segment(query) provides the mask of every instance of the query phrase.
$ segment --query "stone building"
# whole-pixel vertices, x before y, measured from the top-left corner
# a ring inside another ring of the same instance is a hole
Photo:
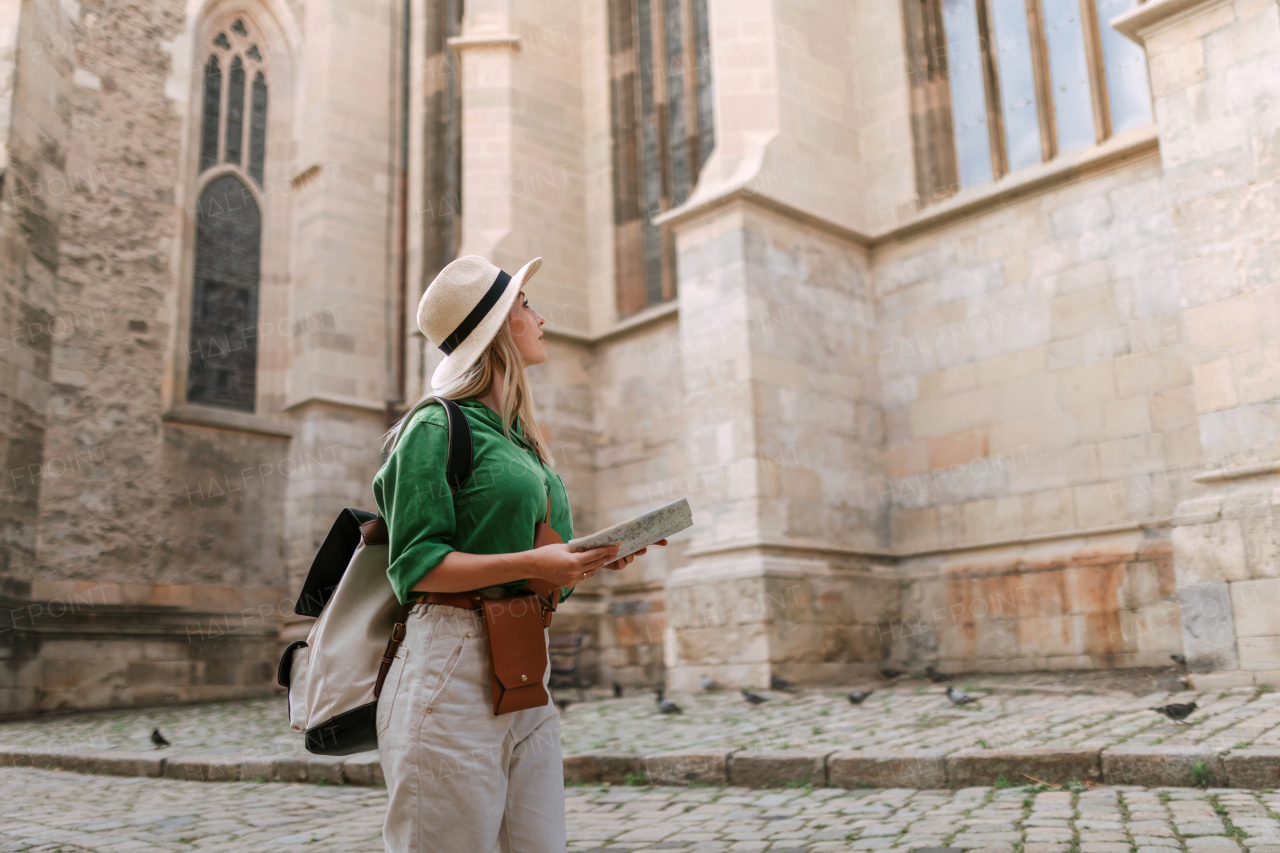
[[[282,639],[303,630],[290,608],[312,555],[341,506],[367,507],[387,420],[419,397],[438,358],[411,319],[422,289],[452,256],[480,253],[511,271],[535,255],[546,263],[526,292],[548,320],[549,363],[534,370],[541,420],[584,533],[687,494],[697,526],[624,572],[585,583],[557,619],[557,631],[588,631],[588,664],[600,679],[691,689],[705,673],[724,685],[852,681],[890,662],[974,671],[1159,665],[1184,652],[1200,685],[1280,682],[1280,542],[1272,515],[1280,498],[1280,304],[1275,289],[1280,161],[1280,11],[1275,0],[922,0],[802,3],[791,0],[157,0],[0,3],[0,323],[0,714],[269,693]]]

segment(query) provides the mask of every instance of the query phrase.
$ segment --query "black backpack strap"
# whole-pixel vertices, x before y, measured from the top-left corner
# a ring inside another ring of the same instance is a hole
[[[449,444],[446,459],[446,480],[453,493],[459,491],[469,478],[472,472],[473,456],[473,438],[469,423],[461,407],[453,400],[437,396],[433,396],[446,410],[448,424]]]

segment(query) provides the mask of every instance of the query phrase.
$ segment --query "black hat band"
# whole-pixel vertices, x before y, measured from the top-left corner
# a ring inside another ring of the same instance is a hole
[[[475,329],[501,297],[511,279],[510,275],[500,270],[498,276],[488,290],[466,317],[445,340],[440,343],[439,348],[448,355],[452,353]]]

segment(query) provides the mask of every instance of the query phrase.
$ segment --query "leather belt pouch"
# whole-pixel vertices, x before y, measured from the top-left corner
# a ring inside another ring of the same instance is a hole
[[[550,698],[542,682],[549,662],[543,626],[543,609],[536,594],[525,594],[496,600],[484,599],[481,603],[488,641],[494,714],[499,715],[546,705]]]
[[[559,600],[561,589],[543,580],[533,579],[526,584],[530,592],[509,598],[480,600],[487,634],[494,714],[499,715],[546,705],[551,700],[542,681],[549,663],[543,628],[548,627]],[[548,495],[545,521],[535,523],[534,548],[564,541],[549,524],[550,500]]]

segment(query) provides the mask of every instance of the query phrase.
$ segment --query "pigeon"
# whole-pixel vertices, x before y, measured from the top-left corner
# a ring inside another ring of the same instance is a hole
[[[1155,707],[1150,709],[1167,717],[1176,723],[1180,723],[1193,713],[1197,709],[1197,705],[1194,701],[1190,703],[1178,703]]]
[[[674,702],[664,696],[664,689],[660,687],[655,690],[656,703],[660,712],[664,714],[678,714],[682,713],[682,709]]]
[[[932,683],[944,683],[953,680],[953,676],[941,673],[936,670],[934,666],[931,665],[926,668],[925,672],[927,680]]]
[[[741,692],[745,700],[752,705],[758,705],[766,701],[768,701],[767,698],[751,692],[743,688]]]
[[[953,705],[957,706],[961,706],[968,703],[977,702],[974,698],[949,686],[946,691],[946,696]]]
[[[616,682],[613,682],[612,685],[614,698],[622,698],[623,694],[623,686]]]
[[[874,693],[874,690],[868,691],[855,690],[848,694],[848,699],[851,704],[855,705],[859,705],[867,698]]]
[[[901,677],[904,673],[901,671],[887,668],[880,670],[880,674],[886,679],[891,681]]]
[[[792,683],[778,676],[771,676],[771,689],[778,691],[786,691],[792,688]]]
[[[701,686],[704,691],[712,691],[715,687],[715,682],[709,677],[704,674],[701,678]]]
[[[1171,654],[1170,657],[1176,664],[1185,668],[1187,665],[1187,660],[1184,655],[1176,654]]]
[[[170,742],[159,732],[158,728],[154,728],[150,738],[152,743],[158,748],[162,748],[170,746]]]

